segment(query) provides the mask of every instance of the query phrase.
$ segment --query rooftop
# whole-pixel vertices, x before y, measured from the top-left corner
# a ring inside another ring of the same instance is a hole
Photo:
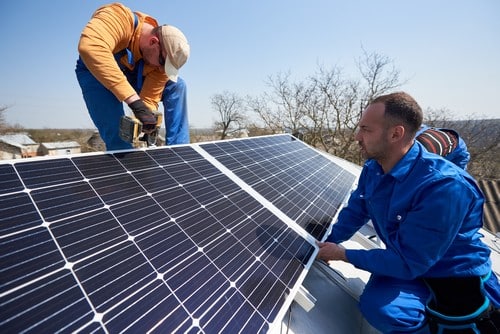
[[[495,234],[500,233],[500,180],[479,180],[478,183],[485,197],[484,210],[484,217],[483,224],[484,228]]]

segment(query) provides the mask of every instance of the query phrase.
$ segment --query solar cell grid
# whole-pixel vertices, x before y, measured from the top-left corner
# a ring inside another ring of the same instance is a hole
[[[144,151],[136,151],[134,152],[129,152],[125,154],[115,154],[114,156],[125,168],[128,171],[144,170],[145,169],[157,167],[158,163],[149,155]]]
[[[2,332],[7,333],[36,332],[41,330],[52,333],[59,331],[71,332],[79,329],[85,332],[99,333],[100,326],[97,322],[93,322],[95,315],[70,270],[58,270],[47,276],[43,276],[27,286],[22,286],[8,295],[0,295],[0,303],[2,307],[1,324]],[[25,316],[27,312],[37,316]]]
[[[109,210],[104,209],[100,209],[69,219],[62,220],[55,223],[51,224],[50,229],[62,250],[66,258],[70,262],[75,262],[85,257],[90,256],[116,244],[127,240],[127,236],[122,227]]]
[[[42,220],[39,215],[28,194],[19,192],[15,192],[8,196],[0,197],[0,232],[2,236],[8,235],[11,233],[15,233],[27,229],[35,227],[41,224]]]
[[[1,253],[2,273],[0,276],[0,297],[9,290],[22,285],[26,284],[35,278],[41,277],[63,267],[64,261],[49,233],[46,229],[38,227],[38,228],[13,235],[2,239],[0,246]]]
[[[69,159],[61,159],[60,161],[50,160],[35,162],[37,163],[28,162],[16,164],[16,169],[25,185],[29,189],[44,187],[82,180],[83,177]]]
[[[109,309],[113,307],[120,307],[128,297],[136,293],[143,289],[147,289],[148,283],[156,279],[157,276],[152,267],[132,242],[125,241],[103,251],[99,253],[99,256],[93,256],[85,258],[74,264],[74,270],[86,293],[98,313],[104,313]]]
[[[135,180],[131,174],[126,173],[124,174],[117,174],[93,180],[90,180],[90,185],[97,193],[103,202],[109,205],[133,199],[147,194],[146,193],[145,189]]]
[[[39,188],[30,192],[29,194],[45,221],[50,222],[76,215],[85,213],[99,208],[103,206],[102,200],[96,196],[96,191],[86,182],[69,183],[47,188]]]
[[[278,136],[278,138],[268,137],[253,141],[217,142],[200,145],[202,148],[215,157],[215,159],[235,174],[242,180],[293,220],[316,239],[321,240],[325,238],[329,227],[339,208],[344,201],[355,180],[355,176],[342,168],[331,160],[311,149],[301,142],[289,136]],[[239,161],[253,161],[243,165]],[[321,205],[314,205],[319,201]]]
[[[169,222],[158,227],[146,233],[140,235],[136,238],[136,242],[158,272],[163,274],[172,268],[174,268],[190,256],[196,253],[198,249],[197,245],[189,238],[186,235],[177,224]]]
[[[192,161],[197,160],[201,158],[197,152],[193,148],[186,146],[187,147],[166,148],[161,148],[154,150],[150,150],[146,153],[151,156],[159,165],[163,166],[181,164],[187,161]]]
[[[127,232],[130,236],[136,236],[151,230],[156,227],[161,226],[170,220],[170,218],[166,212],[149,196],[135,198],[132,202],[124,202],[113,205],[109,208],[111,212],[120,223],[120,224]]]
[[[93,155],[74,157],[71,159],[76,166],[85,177],[90,179],[122,173],[126,173],[126,170],[112,154],[103,154],[101,155]]]
[[[130,174],[147,192],[152,193],[163,191],[179,186],[178,180],[174,179],[163,167],[159,167],[136,171]]]
[[[309,184],[311,169],[295,158],[298,152],[310,149],[288,136],[273,136],[203,145],[191,145],[37,160],[0,164],[0,267],[0,332],[41,331],[127,332],[248,333],[267,332],[279,323],[314,258],[315,246],[313,239],[302,233],[281,218],[282,213],[331,217],[329,197],[321,195],[321,189],[337,190],[335,186],[321,179]],[[280,200],[287,199],[279,209],[251,194],[254,188],[280,205]],[[228,174],[217,165],[225,159],[233,170]],[[317,159],[316,152],[299,155],[306,160]],[[285,210],[292,203],[298,208]],[[207,158],[211,151],[216,158]],[[275,197],[269,196],[275,188]],[[344,193],[340,190],[334,199]]]
[[[0,194],[18,191],[23,190],[24,188],[13,167],[9,165],[0,165]]]

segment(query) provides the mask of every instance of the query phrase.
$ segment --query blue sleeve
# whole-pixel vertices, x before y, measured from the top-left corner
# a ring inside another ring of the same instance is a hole
[[[356,267],[376,274],[385,275],[405,279],[413,279],[426,273],[439,261],[446,257],[449,264],[458,261],[449,267],[464,265],[463,253],[469,252],[462,247],[468,247],[479,225],[462,227],[465,218],[473,206],[478,215],[472,215],[474,219],[481,221],[479,216],[482,212],[477,205],[470,205],[476,197],[469,188],[451,178],[441,178],[441,179],[421,188],[414,198],[413,207],[409,210],[397,229],[393,231],[386,242],[386,249],[362,250],[346,250],[347,260]],[[455,269],[442,269],[446,271]]]
[[[467,166],[470,159],[470,154],[467,147],[465,142],[464,141],[461,137],[458,137],[458,145],[456,149],[451,153],[446,158],[454,163],[458,166],[465,170],[467,169]]]
[[[179,77],[176,83],[169,80],[166,85],[162,98],[165,116],[166,142],[167,145],[182,144],[190,144],[189,125],[187,107],[187,100],[186,85],[183,79]]]
[[[328,242],[340,243],[347,240],[366,223],[368,222],[369,218],[368,214],[366,210],[364,196],[363,197],[364,189],[363,187],[366,173],[363,171],[360,176],[360,177],[357,189],[352,193],[348,201],[347,206],[342,209],[335,224],[333,224],[331,233],[325,241]]]

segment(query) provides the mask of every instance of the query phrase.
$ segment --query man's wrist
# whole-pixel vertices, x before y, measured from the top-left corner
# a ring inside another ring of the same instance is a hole
[[[342,247],[341,248],[341,260],[348,263],[349,262],[347,258],[346,251],[346,249]]]
[[[147,110],[147,107],[144,102],[140,99],[134,101],[127,105],[134,111],[134,112],[140,110],[140,111]]]
[[[134,102],[138,100],[140,100],[140,99],[139,95],[135,94],[133,95],[132,95],[125,99],[124,102],[128,105],[129,105]]]

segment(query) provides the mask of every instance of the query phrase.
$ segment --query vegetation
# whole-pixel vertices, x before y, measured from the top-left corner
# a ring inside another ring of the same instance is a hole
[[[375,96],[390,92],[401,86],[404,82],[400,77],[399,71],[394,68],[392,59],[377,54],[364,51],[362,57],[356,61],[360,79],[347,78],[342,69],[338,67],[326,68],[322,66],[318,67],[317,73],[301,81],[292,81],[290,72],[277,74],[269,77],[267,83],[270,90],[257,97],[248,96],[244,99],[230,92],[216,95],[217,105],[230,105],[232,101],[239,101],[238,105],[232,104],[231,112],[238,117],[237,127],[242,128],[242,120],[247,120],[246,129],[266,128],[273,133],[289,132],[296,135],[309,144],[333,155],[341,157],[358,164],[362,164],[362,158],[359,153],[359,149],[354,139],[358,121],[362,111],[370,100]],[[220,129],[220,124],[224,123],[225,128],[232,128],[231,120],[236,118],[226,114],[221,121],[215,124],[216,129]]]
[[[236,94],[226,91],[221,94],[216,94],[212,96],[211,101],[212,107],[218,112],[220,121],[215,124],[215,126],[219,131],[221,140],[226,139],[226,137],[239,132],[246,127],[246,117],[243,108],[244,103],[243,99]]]
[[[227,129],[245,127],[251,135],[258,133],[260,128],[272,133],[292,133],[307,143],[330,154],[346,159],[359,165],[363,163],[357,143],[354,138],[361,113],[375,96],[398,90],[405,82],[400,77],[400,72],[395,68],[392,60],[375,53],[369,53],[363,50],[363,56],[356,61],[359,72],[359,79],[347,78],[340,67],[327,68],[319,66],[317,73],[303,80],[292,81],[290,73],[279,73],[268,78],[268,86],[270,90],[257,97],[248,96],[244,99],[228,91],[213,97],[218,101],[214,109],[220,113],[220,106],[232,106],[225,109],[226,113],[221,114],[221,121],[214,125],[215,129],[227,134]],[[468,167],[471,174],[477,179],[496,179],[499,171],[499,146],[500,120],[479,121],[473,114],[467,121],[455,121],[447,110],[424,110],[425,123],[432,126],[454,129],[464,138],[471,154],[471,161]],[[247,121],[245,125],[241,120]]]
[[[500,119],[490,119],[482,120],[472,114],[467,120],[456,121],[452,119],[450,110],[442,109],[435,110],[429,109],[426,113],[426,123],[431,126],[453,129],[458,132],[467,144],[471,159],[468,168],[468,172],[474,176],[477,180],[490,180],[497,179],[500,171]]]

